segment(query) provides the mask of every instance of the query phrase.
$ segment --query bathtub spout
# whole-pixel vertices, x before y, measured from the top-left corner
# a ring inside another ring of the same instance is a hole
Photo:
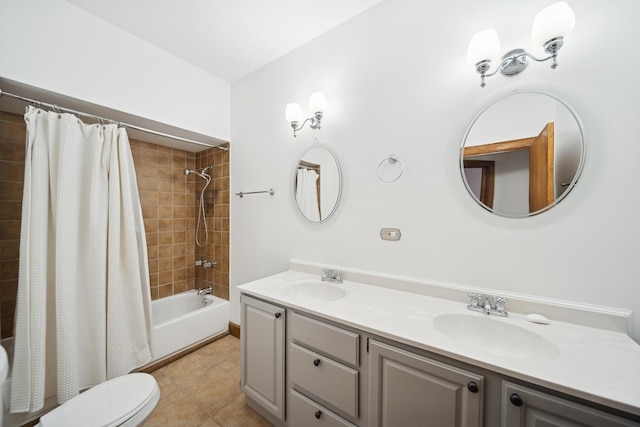
[[[197,290],[197,295],[201,295],[210,294],[212,293],[212,287],[208,287],[206,288],[202,288]]]

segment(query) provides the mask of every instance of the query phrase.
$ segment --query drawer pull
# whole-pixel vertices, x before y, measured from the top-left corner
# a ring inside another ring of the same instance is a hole
[[[277,319],[281,317],[281,313],[280,312],[276,312],[275,314],[275,318]]]
[[[314,359],[313,362],[314,366],[317,366],[315,367],[319,366],[320,362],[320,359],[318,358]]]
[[[320,419],[322,414],[323,413],[319,410],[317,410],[314,415],[315,415],[316,420],[317,419]]]
[[[510,395],[510,402],[515,406],[519,407],[523,405],[523,401],[518,394],[516,394],[514,393]]]
[[[478,386],[475,382],[471,381],[473,382],[469,382],[467,386],[469,391],[473,393],[477,393],[479,391],[479,387]]]

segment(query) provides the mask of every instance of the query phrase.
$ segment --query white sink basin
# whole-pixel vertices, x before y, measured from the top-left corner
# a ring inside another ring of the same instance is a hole
[[[334,301],[344,297],[346,293],[344,289],[336,285],[318,280],[307,280],[303,281],[299,281],[286,286],[284,290],[288,295],[296,299],[306,301],[321,302]]]
[[[435,317],[433,322],[434,326],[440,333],[457,342],[481,351],[500,357],[514,359],[551,360],[558,358],[560,354],[559,349],[551,342],[542,336],[516,325],[509,323],[507,319],[501,318],[493,318],[485,315],[457,314],[444,314]]]

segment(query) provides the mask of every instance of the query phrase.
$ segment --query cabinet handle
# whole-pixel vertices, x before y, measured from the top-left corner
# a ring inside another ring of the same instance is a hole
[[[517,394],[514,393],[510,395],[510,402],[515,406],[519,407],[523,405],[523,401],[518,394]]]
[[[281,317],[281,313],[280,312],[276,312],[278,313],[275,313],[275,318],[277,319]]]
[[[313,362],[314,366],[317,366],[315,367],[319,366],[320,362],[320,359],[318,358],[314,359]]]
[[[474,382],[469,382],[467,385],[468,390],[472,392],[472,393],[476,393],[480,390],[479,389],[478,385]]]
[[[319,410],[317,410],[314,415],[315,415],[316,420],[317,419],[320,419],[322,414],[323,413]]]

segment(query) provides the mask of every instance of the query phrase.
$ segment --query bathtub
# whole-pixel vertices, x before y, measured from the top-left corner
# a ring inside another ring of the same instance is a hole
[[[151,306],[153,323],[151,341],[152,363],[199,342],[228,331],[229,317],[229,301],[210,295],[198,296],[195,290],[192,290],[152,301]],[[203,300],[207,300],[207,305],[203,304]]]

